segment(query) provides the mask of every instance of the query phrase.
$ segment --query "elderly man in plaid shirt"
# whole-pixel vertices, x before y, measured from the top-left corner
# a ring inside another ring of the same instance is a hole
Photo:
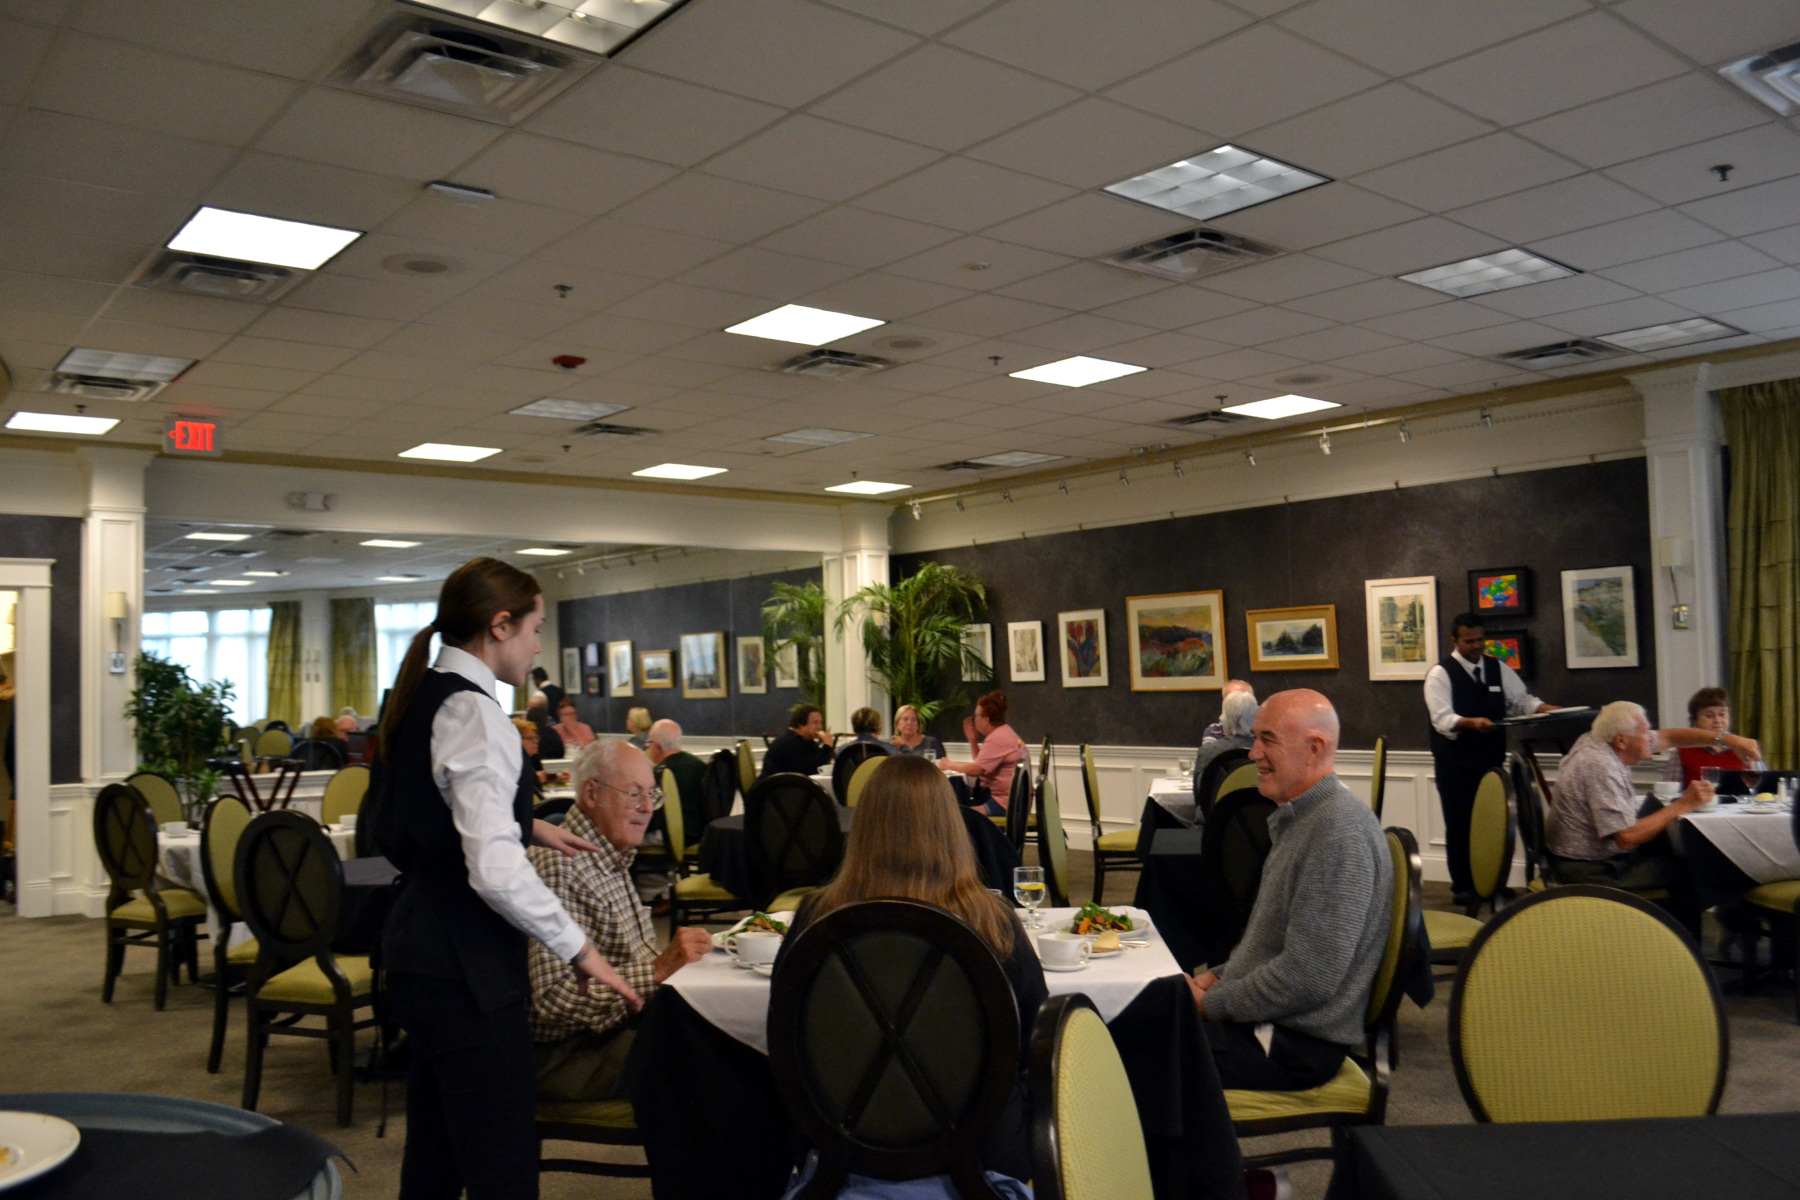
[[[645,753],[627,742],[612,740],[589,744],[578,754],[573,769],[577,796],[564,825],[569,832],[599,847],[598,851],[571,858],[557,852],[529,852],[535,868],[593,944],[644,999],[683,965],[700,959],[713,948],[709,934],[699,928],[678,929],[668,947],[658,953],[649,911],[641,903],[630,878],[630,867],[661,796]],[[606,989],[588,989],[542,944],[533,942],[529,964],[533,996],[531,1026],[536,1045],[539,1095],[553,1100],[602,1100],[622,1097],[622,1070],[634,1035],[624,1026],[628,1013],[618,995]]]

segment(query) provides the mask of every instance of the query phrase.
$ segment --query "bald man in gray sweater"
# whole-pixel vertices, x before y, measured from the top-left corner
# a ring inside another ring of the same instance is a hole
[[[1320,1086],[1339,1072],[1348,1049],[1362,1042],[1365,1010],[1385,946],[1390,916],[1393,868],[1378,819],[1334,774],[1339,725],[1335,710],[1323,695],[1303,688],[1270,696],[1257,715],[1251,757],[1259,772],[1258,791],[1279,806],[1268,822],[1272,841],[1255,904],[1243,936],[1224,965],[1188,981],[1204,1018],[1224,1088],[1293,1091]]]

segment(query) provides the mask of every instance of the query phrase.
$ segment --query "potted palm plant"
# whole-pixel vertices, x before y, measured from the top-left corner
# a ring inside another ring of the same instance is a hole
[[[126,715],[134,724],[140,769],[170,775],[181,789],[189,816],[199,812],[212,795],[221,775],[207,763],[226,750],[230,734],[229,704],[234,688],[228,680],[197,684],[181,665],[141,651],[136,660],[136,686],[126,707]]]
[[[987,593],[979,578],[954,566],[927,562],[914,574],[893,584],[871,584],[846,600],[837,612],[836,627],[839,633],[860,619],[860,632],[872,679],[881,685],[898,705],[912,704],[927,724],[942,712],[963,708],[970,702],[966,689],[943,694],[944,679],[952,667],[960,666],[963,681],[986,682],[993,678],[992,669],[965,640],[964,627],[986,607]]]
[[[824,640],[828,599],[819,584],[809,581],[800,585],[778,582],[772,586],[771,595],[762,608],[763,633],[769,663],[790,646],[794,649],[796,668],[802,691],[809,703],[823,706],[825,697]]]

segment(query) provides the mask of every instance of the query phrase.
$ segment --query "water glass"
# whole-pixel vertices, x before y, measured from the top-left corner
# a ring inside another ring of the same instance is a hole
[[[928,748],[923,751],[923,756],[926,761],[935,763],[938,757],[937,752],[932,749]]]
[[[1027,910],[1026,928],[1034,930],[1042,928],[1035,911],[1044,901],[1047,890],[1042,866],[1022,866],[1014,869],[1014,894],[1019,904]]]

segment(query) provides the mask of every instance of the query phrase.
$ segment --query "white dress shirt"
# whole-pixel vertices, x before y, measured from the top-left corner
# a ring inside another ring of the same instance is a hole
[[[1454,711],[1452,682],[1443,664],[1432,665],[1424,680],[1424,693],[1432,725],[1437,732],[1452,740],[1457,736],[1456,724],[1462,718]],[[1506,716],[1513,717],[1535,713],[1544,702],[1529,693],[1515,671],[1504,663],[1499,663]],[[1480,684],[1479,663],[1473,663],[1454,651],[1450,658]]]
[[[457,674],[480,688],[482,694],[462,690],[451,695],[435,713],[431,734],[432,777],[449,807],[461,841],[470,884],[479,897],[508,922],[544,945],[563,961],[572,961],[588,939],[530,863],[512,810],[523,765],[521,736],[495,699],[496,678],[486,663],[462,650],[444,646],[432,669]]]

